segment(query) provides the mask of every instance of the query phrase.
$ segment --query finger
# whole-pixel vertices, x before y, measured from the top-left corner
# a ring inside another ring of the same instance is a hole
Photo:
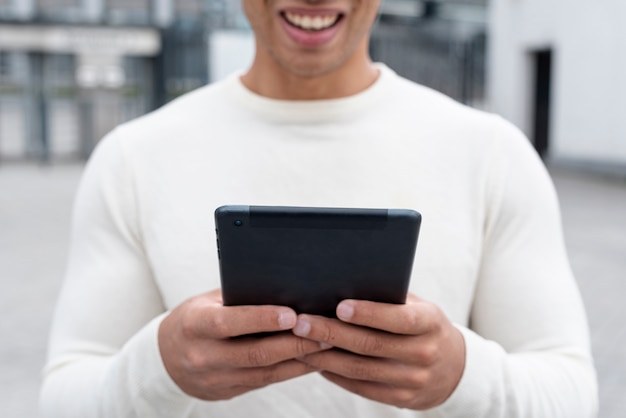
[[[276,383],[285,381],[319,371],[320,370],[308,364],[294,360],[290,360],[268,367],[264,367],[248,369],[238,369],[229,374],[228,380],[239,383],[242,387],[246,387],[249,390],[260,388]]]
[[[291,329],[296,323],[297,315],[291,308],[275,306],[242,306],[224,307],[217,299],[209,297],[200,297],[191,301],[182,322],[183,330],[188,336],[193,336],[202,338],[221,339],[266,332],[275,332]]]
[[[387,385],[392,385],[397,387],[419,389],[424,387],[430,375],[427,370],[402,364],[397,361],[361,356],[338,350],[332,350],[302,357],[298,359],[316,369],[322,370],[354,380],[383,383]]]
[[[338,318],[343,321],[357,325],[364,326],[396,334],[411,335],[419,335],[428,333],[436,327],[442,315],[439,309],[434,305],[411,297],[405,305],[387,304],[367,301],[345,300],[338,305],[336,312]]]
[[[189,394],[194,397],[207,401],[211,401],[228,400],[239,396],[251,391],[265,387],[275,383],[283,382],[289,380],[309,374],[318,370],[310,366],[295,360],[291,360],[271,367],[254,369],[234,369],[222,374],[215,373],[211,373],[203,379],[199,379],[197,386]],[[206,388],[212,388],[208,391]]]
[[[283,362],[314,353],[326,350],[326,346],[312,340],[300,338],[289,333],[261,338],[252,338],[241,340],[236,340],[224,341],[221,345],[220,349],[221,353],[213,353],[213,356],[218,355],[222,356],[224,362],[228,367],[239,368],[254,368],[272,366]]]
[[[395,406],[406,409],[425,410],[436,406],[443,401],[431,397],[429,392],[421,392],[406,388],[400,388],[390,385],[375,382],[361,381],[351,379],[331,373],[323,372],[322,374],[325,378],[343,388],[362,397],[382,403]]]
[[[372,357],[414,360],[414,353],[407,352],[413,345],[407,343],[407,336],[397,335],[345,323],[340,321],[322,317],[307,315],[299,315],[297,324],[292,331],[295,335],[349,351],[349,352]]]

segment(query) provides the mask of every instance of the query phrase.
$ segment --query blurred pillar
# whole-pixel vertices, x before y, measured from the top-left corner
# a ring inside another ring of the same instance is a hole
[[[174,0],[153,0],[153,4],[152,9],[153,14],[152,19],[156,26],[163,28],[167,27],[171,25],[174,19]]]
[[[85,10],[85,17],[89,22],[96,23],[104,21],[104,12],[105,4],[104,0],[84,0]]]
[[[423,10],[422,15],[421,17],[425,19],[429,19],[437,17],[439,12],[439,1],[425,0],[423,3]]]
[[[93,122],[94,116],[92,101],[90,95],[85,92],[81,92],[79,95],[78,104],[78,108],[80,124],[79,128],[80,140],[79,148],[80,156],[83,160],[88,159],[97,142],[95,135],[95,131]]]
[[[49,161],[50,153],[48,130],[48,122],[45,90],[44,69],[44,54],[39,52],[33,52],[29,54],[29,82],[28,109],[29,131],[28,133],[29,141],[36,156],[43,162]]]
[[[90,154],[97,142],[101,138],[120,122],[120,110],[121,104],[120,89],[125,85],[125,77],[121,54],[112,54],[82,53],[77,56],[76,83],[81,91],[79,103],[80,108],[81,124],[80,130],[82,138],[81,145],[81,153],[85,158]]]
[[[36,13],[36,0],[19,0],[14,2],[14,9],[16,17],[20,20],[31,20]]]

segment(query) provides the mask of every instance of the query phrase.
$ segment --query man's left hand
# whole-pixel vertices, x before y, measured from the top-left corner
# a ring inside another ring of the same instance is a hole
[[[410,294],[407,303],[403,305],[384,304],[365,301],[347,300],[340,303],[337,308],[337,315],[340,320],[301,314],[293,331],[297,335],[335,347],[335,349],[303,356],[299,360],[321,370],[324,377],[347,390],[369,399],[406,409],[425,410],[440,405],[451,395],[461,378],[465,365],[465,345],[463,336],[437,306],[422,300]]]

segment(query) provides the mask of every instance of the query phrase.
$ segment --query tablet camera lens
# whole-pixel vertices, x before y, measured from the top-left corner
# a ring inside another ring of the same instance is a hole
[[[243,225],[243,222],[240,220],[236,220],[234,223],[235,226],[239,227]]]

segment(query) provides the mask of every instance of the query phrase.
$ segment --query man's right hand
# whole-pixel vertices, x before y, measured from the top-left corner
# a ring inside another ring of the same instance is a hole
[[[247,306],[227,307],[223,306],[220,289],[188,300],[172,311],[162,322],[159,329],[158,338],[161,356],[169,374],[178,386],[188,395],[207,401],[227,400],[253,390],[317,371],[294,358],[325,350],[324,346],[319,343],[298,337],[290,333],[281,333],[266,337],[233,338],[259,333],[291,330],[296,325],[297,314],[291,308],[272,306]]]

